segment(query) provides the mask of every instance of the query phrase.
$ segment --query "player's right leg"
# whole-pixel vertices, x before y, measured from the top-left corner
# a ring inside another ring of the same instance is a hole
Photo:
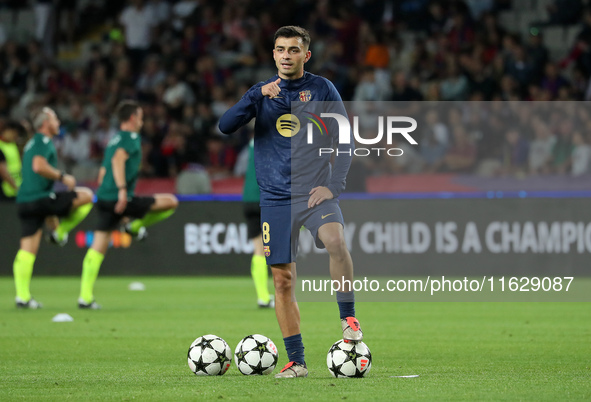
[[[93,193],[90,189],[82,187],[76,187],[73,191],[69,192],[57,193],[54,201],[52,207],[56,215],[61,217],[58,226],[50,234],[50,241],[63,247],[67,243],[69,232],[81,222],[89,213],[92,208]]]
[[[172,194],[156,194],[152,197],[134,197],[131,203],[128,207],[129,215],[126,210],[125,215],[136,218],[125,226],[125,231],[131,235],[142,241],[147,235],[146,228],[171,216],[175,211],[178,206],[178,199]]]
[[[21,232],[20,247],[13,264],[13,270],[16,292],[16,306],[20,308],[36,309],[42,307],[41,303],[37,302],[31,295],[30,286],[36,256],[38,252],[43,231],[42,228],[46,217],[43,210],[45,200],[36,201],[18,204],[18,214],[21,225]]]
[[[355,316],[355,299],[354,292],[351,286],[353,282],[353,263],[345,241],[343,226],[341,222],[329,222],[322,225],[318,230],[318,237],[328,251],[330,259],[329,268],[330,266],[331,279],[342,285],[342,288],[337,291],[337,302],[339,309],[343,334],[344,341],[360,342],[363,338],[363,334],[359,322]]]

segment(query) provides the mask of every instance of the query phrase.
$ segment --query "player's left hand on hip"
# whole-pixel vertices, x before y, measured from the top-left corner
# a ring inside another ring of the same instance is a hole
[[[310,197],[308,203],[308,208],[310,208],[320,204],[324,201],[329,200],[334,198],[334,196],[330,190],[326,187],[322,186],[314,187],[310,192]]]

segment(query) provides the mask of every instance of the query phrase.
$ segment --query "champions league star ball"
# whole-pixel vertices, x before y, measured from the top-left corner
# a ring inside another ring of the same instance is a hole
[[[330,349],[327,356],[327,366],[332,375],[337,378],[360,378],[366,376],[371,369],[372,361],[372,356],[370,351],[366,344],[362,342],[353,343],[351,342],[347,343],[341,339],[333,344]]]
[[[188,351],[188,364],[191,370],[197,375],[222,375],[227,371],[231,364],[231,350],[227,343],[221,338],[212,334],[199,337],[192,343]]]
[[[240,341],[235,350],[235,362],[240,372],[245,375],[265,375],[269,374],[275,369],[278,359],[278,353],[277,348],[271,339],[263,335],[255,334],[246,337]]]

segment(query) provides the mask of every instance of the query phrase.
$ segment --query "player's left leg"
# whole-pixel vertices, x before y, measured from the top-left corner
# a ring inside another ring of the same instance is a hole
[[[80,293],[78,300],[78,306],[82,309],[99,309],[100,307],[95,301],[93,293],[94,287],[102,263],[109,246],[112,231],[116,228],[121,219],[121,215],[114,212],[116,201],[106,201],[98,199],[96,205],[97,222],[93,236],[92,246],[88,249],[82,264],[82,269]]]
[[[41,303],[32,298],[30,290],[30,286],[34,264],[39,247],[40,241],[43,233],[41,227],[31,235],[22,237],[20,241],[20,248],[15,258],[13,265],[13,270],[16,292],[16,303],[17,307],[22,308],[37,309],[42,307]]]
[[[111,235],[111,231],[95,230],[93,236],[93,241],[91,246],[88,250],[83,261],[80,292],[78,303],[79,308],[84,309],[100,309],[100,306],[95,301],[93,293],[95,283],[110,242]]]
[[[282,369],[280,373],[276,374],[274,378],[286,378],[305,377],[309,374],[305,364],[304,347],[300,330],[300,314],[298,305],[294,298],[294,293],[293,282],[295,278],[295,263],[289,264],[275,264],[271,266],[275,288],[276,297],[275,302],[275,310],[277,318],[282,334],[286,351],[290,362]]]
[[[318,238],[325,246],[329,254],[331,279],[340,283],[340,291],[337,291],[337,301],[339,309],[344,341],[362,341],[363,335],[359,323],[355,317],[355,302],[354,293],[352,288],[353,278],[353,265],[351,257],[345,241],[343,226],[341,222],[328,222],[318,228]]]
[[[154,201],[151,205],[148,212],[141,218],[134,220],[127,225],[125,229],[127,232],[136,237],[142,233],[145,233],[145,228],[163,220],[171,216],[175,211],[178,206],[178,199],[172,194],[155,194],[153,197]]]
[[[67,194],[58,194],[58,197],[71,197],[71,201],[68,200],[67,214],[60,219],[59,224],[53,232],[51,236],[52,241],[63,247],[67,243],[68,237],[68,233],[82,221],[88,215],[92,208],[93,193],[90,189],[82,187],[76,187],[73,192],[73,195]]]

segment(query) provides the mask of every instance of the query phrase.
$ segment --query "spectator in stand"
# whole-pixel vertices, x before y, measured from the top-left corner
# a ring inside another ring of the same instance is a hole
[[[392,76],[392,91],[390,99],[392,101],[406,102],[413,101],[423,101],[423,95],[417,90],[411,87],[407,80],[406,74],[401,71],[396,71]]]
[[[170,74],[165,82],[167,86],[162,99],[166,105],[171,116],[176,119],[180,119],[182,115],[183,107],[187,104],[191,105],[194,104],[195,100],[194,94],[189,86],[186,82],[180,80],[176,74]]]
[[[443,32],[447,21],[447,16],[440,1],[434,1],[429,4],[427,22],[425,25],[425,29],[427,33],[431,35]]]
[[[588,144],[587,137],[582,130],[576,130],[573,134],[572,141],[573,145],[571,171],[570,173],[574,176],[581,176],[590,173],[591,169],[591,146]]]
[[[73,168],[77,165],[90,163],[89,159],[91,148],[91,139],[89,133],[82,130],[76,123],[70,123],[66,125],[66,134],[60,147],[58,153],[60,160],[64,163],[66,172],[71,175]]]
[[[186,20],[197,10],[199,6],[199,2],[196,0],[181,0],[175,4],[172,8],[172,19],[173,17],[172,25],[174,29],[178,32],[182,32]]]
[[[225,137],[218,135],[212,135],[207,141],[208,168],[207,168],[209,175],[212,179],[218,178],[231,177],[235,163],[237,158],[237,154],[234,149],[225,143]]]
[[[147,7],[151,9],[155,19],[155,25],[158,29],[160,34],[165,31],[167,25],[170,25],[171,7],[171,3],[167,0],[149,0],[147,6]]]
[[[535,30],[530,31],[528,44],[526,46],[526,58],[531,62],[533,78],[532,77],[532,82],[540,82],[544,73],[544,68],[547,64],[549,60],[549,50],[544,44],[542,33]]]
[[[476,163],[477,149],[472,138],[469,135],[464,125],[459,125],[452,127],[453,142],[438,165],[435,166],[435,169],[445,172],[465,173],[470,172]]]
[[[563,115],[557,130],[557,139],[552,148],[550,162],[550,172],[560,174],[564,174],[571,170],[572,159],[572,154],[574,149],[574,145],[572,139],[573,130],[574,126],[572,120],[566,118]]]
[[[158,25],[158,20],[154,14],[154,9],[146,4],[146,0],[129,0],[129,4],[122,12],[119,18],[120,23],[124,29],[125,33],[125,42],[134,73],[138,71],[152,44],[153,34],[153,29]]]
[[[449,146],[449,132],[447,126],[441,121],[437,109],[429,109],[425,115],[425,124],[420,136],[421,140],[419,142],[421,156],[425,162],[425,168],[431,172],[435,172],[440,165],[443,158],[444,157]]]
[[[183,157],[186,150],[186,140],[183,134],[183,129],[182,125],[174,121],[169,126],[167,135],[163,139],[160,147],[162,156],[163,156],[166,162],[167,173],[166,176],[175,177],[177,176],[182,167]]]
[[[115,126],[110,124],[109,115],[104,114],[99,117],[99,120],[94,130],[92,135],[91,154],[91,159],[92,159],[98,162],[101,162],[103,158],[104,152],[111,138],[117,134],[117,130]]]
[[[451,17],[446,25],[448,42],[450,51],[456,54],[463,50],[467,49],[473,42],[475,38],[475,33],[472,27],[467,14],[467,10],[460,6],[459,2],[454,4],[455,9]]]
[[[534,116],[531,121],[534,132],[535,138],[530,144],[530,148],[528,160],[529,170],[529,174],[543,174],[548,172],[548,166],[552,153],[552,149],[556,141],[556,139],[543,119],[539,116]]]
[[[545,65],[544,75],[541,81],[541,88],[548,91],[553,99],[556,99],[561,88],[565,87],[569,85],[569,83],[564,77],[560,75],[556,64],[550,62]]]
[[[375,101],[380,100],[380,90],[379,85],[376,83],[374,67],[364,67],[362,72],[358,83],[355,89],[355,93],[352,101]]]
[[[582,0],[553,0],[548,2],[546,8],[548,15],[548,20],[533,23],[532,26],[539,27],[558,25],[570,25],[576,23],[578,20],[583,7]]]
[[[477,59],[470,59],[470,63],[468,65],[464,65],[467,71],[468,85],[470,94],[478,93],[482,95],[483,100],[491,100],[497,89],[497,84],[487,72],[481,60]]]
[[[14,98],[20,97],[25,91],[27,87],[28,66],[23,60],[24,55],[14,54],[8,58],[8,66],[3,75],[3,82],[8,91],[9,95]]]
[[[524,177],[527,171],[528,155],[529,148],[527,140],[522,137],[518,129],[512,128],[505,133],[505,140],[502,147],[502,151],[500,163],[500,167],[498,173],[503,176],[512,176],[521,178]]]
[[[56,23],[54,16],[54,1],[50,0],[36,0],[34,5],[35,21],[35,36],[36,40],[43,44],[43,48],[48,56],[52,56],[55,52],[55,47],[54,38]]]
[[[389,64],[389,52],[384,40],[384,35],[383,31],[379,30],[374,33],[368,25],[367,27],[368,31],[368,43],[364,58],[364,65],[373,67],[373,68],[382,70],[387,68]]]
[[[449,101],[453,101],[468,100],[469,84],[466,76],[462,74],[458,66],[457,59],[453,58],[449,59],[447,69],[447,76],[441,83],[441,94],[442,100]]]
[[[158,85],[165,82],[166,78],[166,73],[162,70],[158,56],[152,55],[147,58],[145,63],[144,68],[137,81],[136,86],[140,100],[150,101],[154,101],[154,91]]]
[[[516,81],[519,86],[519,90],[520,92],[524,91],[527,86],[531,81],[533,77],[534,70],[530,60],[527,59],[527,55],[524,48],[521,44],[515,44],[510,51],[510,53],[506,59],[506,72]]]
[[[494,0],[466,0],[466,3],[469,8],[470,13],[472,20],[479,20],[483,14],[490,12],[494,8],[495,2]]]

